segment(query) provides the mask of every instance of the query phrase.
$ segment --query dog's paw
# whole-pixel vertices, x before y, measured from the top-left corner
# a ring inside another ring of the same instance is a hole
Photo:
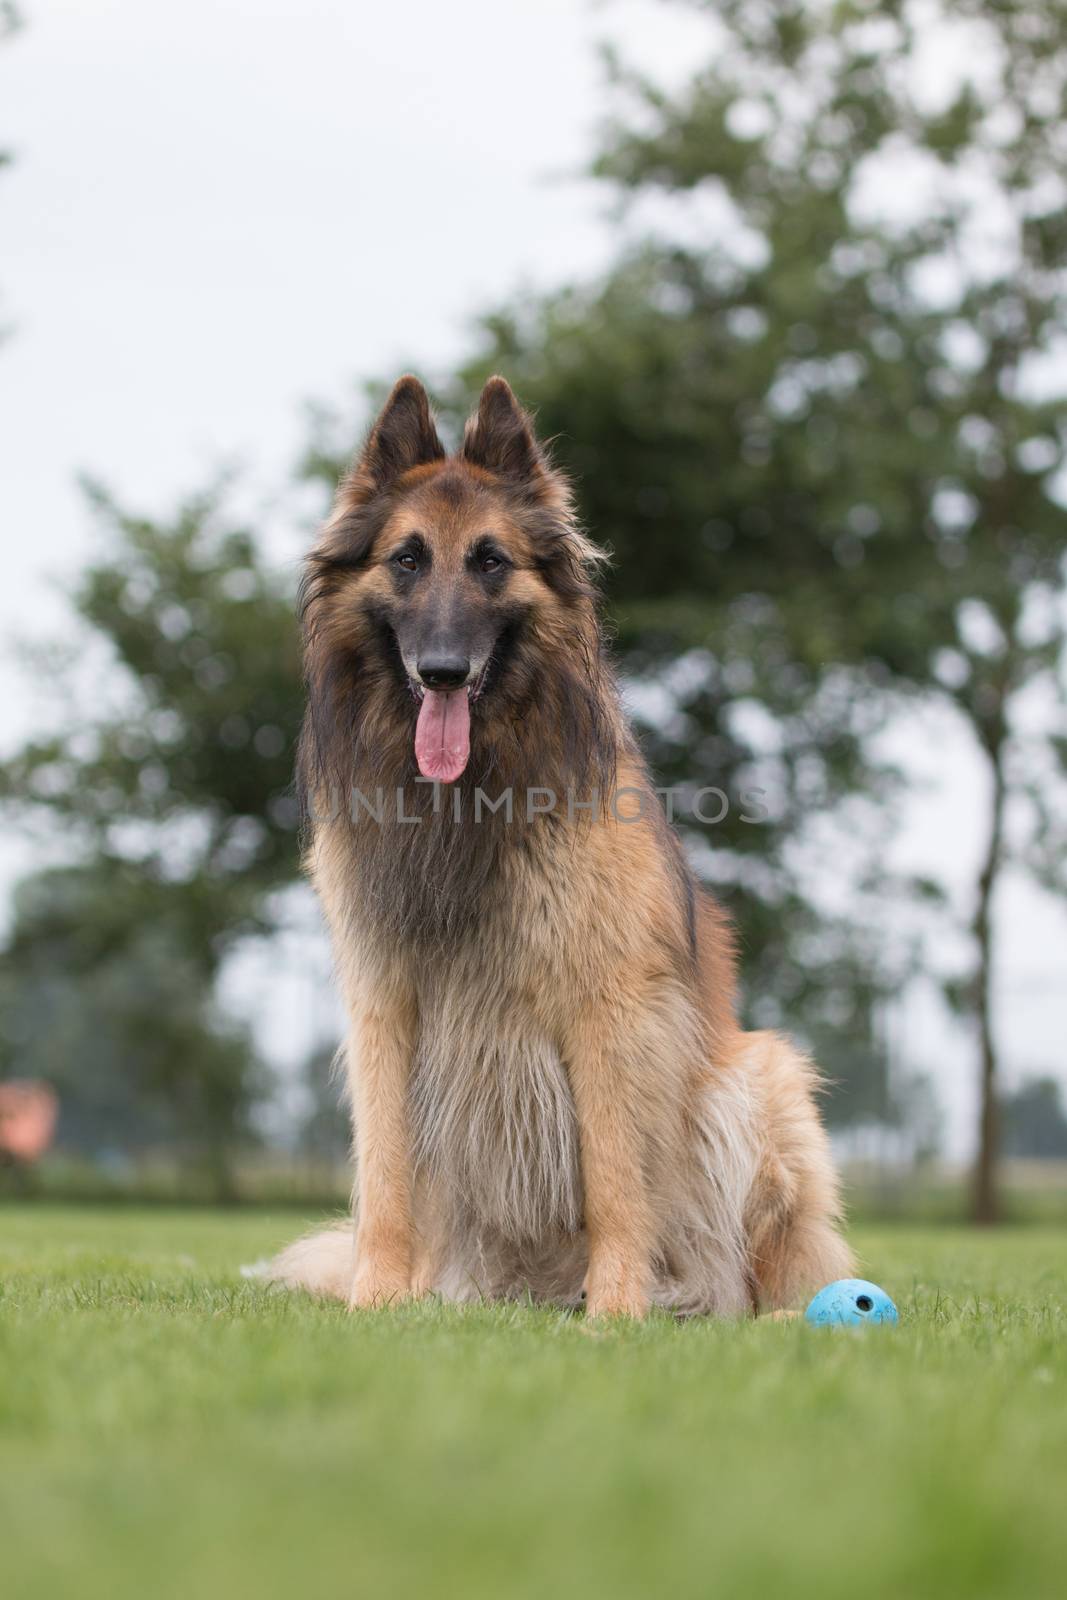
[[[410,1295],[412,1299],[419,1300],[432,1296],[435,1292],[435,1277],[431,1267],[428,1263],[418,1263],[414,1268],[411,1276]]]
[[[357,1271],[348,1301],[349,1310],[380,1309],[395,1305],[411,1298],[412,1291],[409,1273],[392,1269],[385,1269],[368,1264]]]
[[[611,1283],[587,1284],[584,1296],[586,1315],[588,1319],[627,1318],[640,1320],[646,1316],[650,1308],[649,1296],[638,1283],[616,1282]]]

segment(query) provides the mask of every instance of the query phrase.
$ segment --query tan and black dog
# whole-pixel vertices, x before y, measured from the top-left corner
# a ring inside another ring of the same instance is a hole
[[[809,1062],[781,1036],[741,1031],[734,1011],[735,965],[727,920],[690,874],[624,717],[600,635],[593,575],[600,554],[576,527],[570,494],[503,378],[489,380],[457,454],[445,454],[421,384],[407,376],[393,390],[309,560],[303,603],[308,704],[299,769],[312,820],[308,865],[328,918],[351,1028],[346,1049],[358,1165],[353,1219],[293,1244],[272,1266],[276,1279],[368,1307],[433,1292],[451,1299],[526,1296],[584,1306],[590,1315],[641,1315],[653,1304],[686,1313],[737,1314],[787,1305],[851,1268],[837,1225],[838,1191]]]

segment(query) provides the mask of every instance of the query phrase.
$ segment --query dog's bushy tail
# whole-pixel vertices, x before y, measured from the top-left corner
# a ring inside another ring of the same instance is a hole
[[[355,1234],[353,1220],[348,1218],[304,1236],[285,1248],[271,1261],[266,1274],[268,1279],[290,1288],[302,1289],[316,1295],[338,1298],[347,1301],[351,1289],[354,1270]]]

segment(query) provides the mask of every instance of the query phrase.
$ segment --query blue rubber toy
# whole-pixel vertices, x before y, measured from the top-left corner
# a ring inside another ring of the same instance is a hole
[[[898,1311],[893,1301],[880,1287],[866,1280],[846,1279],[831,1283],[819,1291],[811,1301],[805,1313],[806,1321],[813,1326],[840,1325],[857,1327],[870,1324],[893,1325],[898,1323]]]

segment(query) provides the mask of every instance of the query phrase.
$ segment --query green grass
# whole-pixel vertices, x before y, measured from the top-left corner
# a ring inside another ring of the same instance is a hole
[[[904,1318],[898,1331],[820,1332],[797,1323],[674,1324],[667,1319],[591,1333],[580,1320],[520,1307],[447,1309],[434,1304],[355,1317],[241,1279],[238,1265],[264,1255],[295,1232],[293,1216],[11,1206],[0,1207],[0,1587],[20,1600],[73,1595],[85,1600],[386,1596],[441,1597],[648,1596],[927,1597],[1039,1597],[1063,1594],[1067,1479],[1067,1230],[1045,1228],[983,1236],[943,1229],[864,1228],[856,1240],[869,1273],[895,1293]]]

